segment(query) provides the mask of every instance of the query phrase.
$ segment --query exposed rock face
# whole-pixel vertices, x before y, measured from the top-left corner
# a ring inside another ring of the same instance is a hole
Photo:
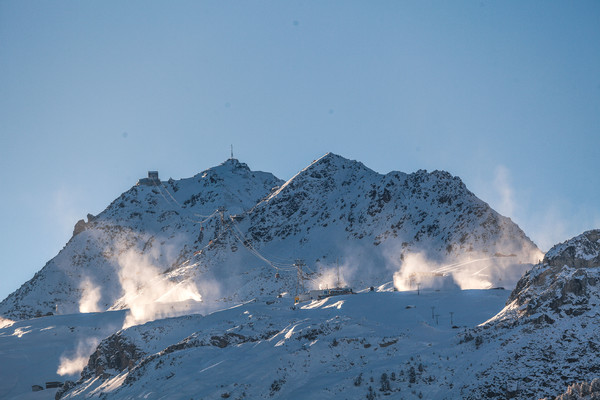
[[[544,259],[544,263],[557,267],[568,265],[575,268],[588,268],[595,267],[600,265],[600,230],[596,229],[585,232],[583,234],[555,246],[547,253]]]
[[[515,302],[521,316],[527,316],[535,314],[540,309],[557,313],[563,312],[568,315],[580,315],[584,312],[589,310],[589,298],[599,290],[600,280],[600,230],[592,230],[550,248],[542,263],[536,266],[520,279],[508,302]]]
[[[73,236],[75,236],[79,234],[85,230],[86,228],[86,224],[84,220],[82,219],[78,221],[77,222],[74,227]]]
[[[127,337],[117,334],[115,334],[103,340],[94,352],[90,357],[87,365],[82,372],[81,379],[87,379],[93,377],[100,377],[104,379],[111,377],[120,372],[133,367],[145,354],[145,353],[136,347]]]
[[[76,383],[72,381],[68,380],[64,382],[63,386],[59,388],[55,395],[55,400],[60,400],[64,394],[76,386]]]
[[[513,222],[500,215],[469,191],[460,179],[444,171],[427,172],[423,169],[411,174],[392,172],[385,175],[378,174],[360,163],[329,153],[309,166],[283,185],[255,207],[250,215],[252,223],[249,232],[253,239],[265,241],[274,237],[283,238],[325,228],[332,230],[337,226],[342,231],[343,239],[365,239],[377,246],[389,239],[400,239],[404,244],[405,250],[435,249],[430,253],[462,253],[484,249],[491,254],[497,253],[493,247],[498,246],[498,253],[520,253],[524,250],[535,250],[535,246]]]
[[[590,382],[582,382],[571,385],[569,387],[564,393],[554,399],[557,400],[595,400],[600,399],[600,379],[595,379]]]
[[[499,355],[497,360],[478,372],[481,382],[479,386],[471,389],[473,398],[485,394],[484,398],[503,399],[509,395],[507,387],[511,387],[510,398],[526,399],[547,397],[554,398],[564,392],[568,386],[583,381],[592,381],[600,372],[600,361],[597,356],[600,351],[600,339],[597,334],[600,317],[600,257],[599,229],[584,233],[552,248],[547,254],[543,262],[537,265],[524,275],[511,295],[505,308],[491,320],[467,333],[466,339],[479,338],[477,350],[492,351]]]

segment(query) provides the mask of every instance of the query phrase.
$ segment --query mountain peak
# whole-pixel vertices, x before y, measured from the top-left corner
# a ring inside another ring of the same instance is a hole
[[[339,165],[358,164],[363,165],[358,161],[349,159],[339,155],[331,152],[328,152],[321,157],[313,161],[307,168],[312,167],[310,166],[327,165],[334,164]]]
[[[529,259],[525,250],[538,250],[517,226],[501,218],[463,186],[458,187],[448,180],[451,176],[441,172],[420,176],[392,173],[382,175],[353,160],[328,152],[285,183],[268,172],[253,171],[237,159],[231,158],[190,178],[170,180],[152,187],[135,187],[120,196],[91,223],[87,223],[59,254],[34,278],[0,304],[0,314],[22,318],[54,312],[57,303],[62,313],[77,312],[87,278],[103,290],[94,308],[123,307],[122,287],[116,266],[130,261],[123,259],[123,245],[134,257],[151,258],[157,270],[173,272],[167,279],[184,279],[191,284],[205,279],[223,282],[219,291],[200,287],[205,302],[216,301],[216,291],[237,299],[251,298],[261,293],[258,288],[275,292],[285,289],[283,281],[263,282],[263,268],[272,273],[273,262],[267,254],[275,255],[288,270],[293,257],[301,257],[314,268],[338,257],[347,257],[361,272],[348,279],[354,286],[388,282],[393,278],[390,271],[400,269],[405,255],[423,253],[436,262],[459,262],[468,257],[488,259],[490,254],[515,254],[515,259],[508,257],[493,262],[506,264]],[[239,274],[258,262],[262,265],[252,280]],[[502,275],[503,285],[514,280],[510,276]],[[486,265],[468,264],[482,270]],[[480,280],[486,286],[491,283]]]
[[[271,200],[287,190],[294,189],[307,185],[311,186],[308,189],[314,193],[319,193],[321,189],[317,189],[311,185],[320,185],[327,181],[332,181],[347,182],[347,176],[352,175],[356,175],[363,176],[367,174],[377,175],[377,173],[368,168],[358,161],[354,160],[350,160],[334,153],[330,152],[313,161],[306,167],[300,171],[286,182],[280,186],[278,190],[272,193],[267,200]]]
[[[230,158],[220,164],[219,166],[226,167],[228,167],[232,169],[243,169],[249,171],[250,171],[250,169],[247,164],[240,162],[238,159],[234,158]]]
[[[331,152],[329,152],[315,160],[308,166],[300,172],[297,176],[306,174],[307,173],[314,178],[319,178],[323,175],[330,176],[341,170],[361,170],[367,173],[376,173],[368,168],[362,163],[358,161],[349,159]],[[295,177],[291,179],[297,178]]]
[[[221,180],[222,178],[234,176],[239,176],[244,177],[254,172],[248,167],[248,165],[234,158],[229,158],[220,164],[216,166],[207,169],[196,175],[202,178],[208,178],[212,180],[216,179]]]

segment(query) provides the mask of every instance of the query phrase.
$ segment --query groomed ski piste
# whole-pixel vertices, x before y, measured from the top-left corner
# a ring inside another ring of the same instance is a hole
[[[396,394],[403,398],[460,398],[460,387],[473,383],[474,375],[459,373],[480,360],[468,351],[476,345],[460,345],[465,328],[475,327],[491,318],[502,309],[509,295],[506,290],[430,290],[395,292],[382,287],[353,294],[296,304],[290,294],[279,298],[260,298],[206,315],[196,314],[158,320],[120,330],[127,311],[51,316],[18,322],[0,330],[0,351],[6,361],[0,367],[0,397],[18,399],[54,399],[56,388],[32,393],[32,385],[42,385],[49,381],[79,380],[79,371],[60,376],[58,370],[71,362],[86,360],[101,340],[115,332],[117,341],[134,346],[138,351],[137,359],[128,360],[131,366],[121,371],[102,368],[101,362],[83,373],[88,376],[62,398],[149,399],[276,398],[327,399],[338,395],[342,398],[365,398],[369,393]],[[122,357],[113,347],[106,356]]]

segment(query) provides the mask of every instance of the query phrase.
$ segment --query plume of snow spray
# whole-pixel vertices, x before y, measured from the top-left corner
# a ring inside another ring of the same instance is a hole
[[[101,288],[95,285],[89,278],[85,278],[80,284],[81,296],[79,304],[79,312],[84,313],[97,312],[102,311],[98,304],[101,298]]]
[[[159,318],[164,318],[178,311],[175,304],[191,300],[197,302],[202,301],[202,297],[194,283],[187,281],[179,283],[171,281],[161,273],[160,269],[154,264],[152,255],[138,252],[132,249],[123,252],[118,258],[119,268],[118,276],[124,295],[121,302],[130,310],[124,322],[123,328],[139,324]]]
[[[348,286],[348,281],[354,272],[354,267],[347,263],[337,266],[326,265],[321,263],[317,263],[317,268],[319,272],[318,277],[313,283],[314,289],[318,288],[319,290]]]
[[[417,290],[418,288],[439,289],[443,287],[454,286],[454,277],[448,275],[440,271],[441,265],[427,258],[424,253],[409,253],[404,256],[400,270],[394,273],[393,277],[394,287],[400,291]]]
[[[469,255],[464,255],[451,259],[449,258],[442,262],[431,261],[423,252],[405,254],[399,270],[394,273],[394,286],[399,290],[416,290],[420,288],[438,289],[457,285],[462,289],[486,289],[498,286],[514,287],[522,275],[541,254],[537,249],[530,252],[523,252],[520,257],[513,254],[509,255],[478,253],[473,253]],[[525,256],[526,260],[518,259]]]
[[[92,338],[79,339],[75,350],[71,352],[63,354],[60,358],[60,363],[56,373],[61,376],[70,375],[75,375],[80,374],[83,369],[87,364],[90,356],[96,348],[100,340],[97,338],[92,337]]]
[[[503,164],[496,167],[495,174],[494,185],[498,195],[499,199],[498,211],[502,214],[509,216],[513,216],[516,208],[515,206],[514,191],[511,184],[510,177],[510,171]]]

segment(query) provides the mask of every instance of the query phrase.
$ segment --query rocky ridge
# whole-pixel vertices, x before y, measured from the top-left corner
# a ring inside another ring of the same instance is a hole
[[[517,398],[521,399],[546,397],[553,398],[561,393],[570,385],[575,385],[583,381],[592,382],[600,373],[600,362],[597,356],[600,351],[600,340],[597,335],[597,328],[600,320],[600,230],[591,230],[551,248],[543,261],[523,276],[509,298],[506,307],[494,318],[464,335],[463,340],[467,342],[478,340],[477,350],[484,354],[497,353],[498,358],[490,361],[477,372],[480,383],[464,389],[474,392],[470,398],[484,395],[488,398]]]
[[[305,259],[306,286],[313,287],[334,285],[335,260],[341,260],[340,269],[343,283],[357,287],[386,284],[401,269],[405,256],[415,253],[423,254],[432,263],[465,264],[469,275],[482,270],[473,280],[479,287],[511,285],[541,252],[513,222],[497,213],[467,189],[460,179],[442,171],[378,174],[359,163],[328,152],[285,183],[269,173],[252,171],[245,164],[233,159],[188,179],[159,181],[152,185],[137,185],[121,195],[101,213],[77,224],[76,233],[56,257],[23,286],[0,303],[0,313],[12,319],[21,319],[53,313],[59,314],[125,308],[135,299],[146,302],[201,299],[205,302],[240,302],[259,296],[294,290],[297,273],[293,264],[297,258]],[[419,267],[428,273],[430,266],[424,265]]]
[[[74,235],[56,257],[51,260],[30,280],[0,303],[0,313],[13,319],[24,319],[54,313],[60,314],[106,310],[118,303],[126,293],[123,282],[128,279],[141,287],[145,281],[161,277],[166,270],[177,267],[210,242],[220,229],[219,217],[215,211],[218,207],[225,207],[232,212],[240,212],[250,208],[282,182],[270,173],[251,171],[246,165],[236,160],[228,160],[221,165],[202,172],[191,178],[158,182],[154,185],[136,185],[113,201],[103,212],[96,216],[88,215],[88,221],[78,221]],[[86,305],[82,306],[83,300],[89,300]]]

